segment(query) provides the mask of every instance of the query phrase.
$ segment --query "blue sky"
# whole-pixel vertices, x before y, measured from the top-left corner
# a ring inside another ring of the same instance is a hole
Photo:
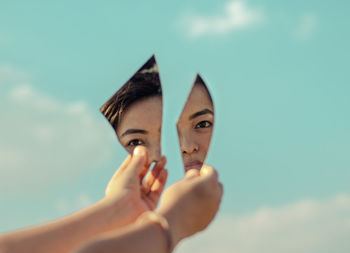
[[[175,125],[196,73],[200,73],[206,81],[212,93],[216,108],[216,125],[208,162],[216,167],[225,186],[225,196],[216,223],[202,236],[184,243],[178,251],[188,252],[208,241],[223,252],[282,252],[292,252],[305,244],[304,252],[318,252],[331,248],[336,252],[348,252],[350,245],[344,238],[350,231],[350,120],[348,111],[350,107],[349,47],[350,43],[348,2],[302,1],[204,1],[148,2],[96,1],[62,1],[58,2],[5,0],[0,3],[0,212],[0,232],[60,217],[102,198],[106,183],[126,154],[119,145],[112,130],[97,109],[154,53],[159,65],[164,94],[163,151],[168,158],[169,184],[183,176]],[[333,232],[334,236],[326,241],[318,228]],[[277,235],[281,243],[291,237],[295,238],[290,245],[273,243]],[[216,231],[228,231],[237,237],[230,240]],[[255,237],[246,242],[238,237],[245,233]]]

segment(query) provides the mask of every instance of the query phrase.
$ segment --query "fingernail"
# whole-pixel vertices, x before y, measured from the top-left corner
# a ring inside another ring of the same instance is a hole
[[[145,153],[143,148],[139,147],[136,147],[134,150],[133,154],[136,156],[141,156],[145,154],[143,153]]]
[[[202,175],[206,175],[209,174],[212,170],[213,169],[209,166],[205,165],[203,165],[200,171],[201,176]]]
[[[163,162],[167,161],[166,160],[165,156],[162,156],[159,162],[163,163]]]

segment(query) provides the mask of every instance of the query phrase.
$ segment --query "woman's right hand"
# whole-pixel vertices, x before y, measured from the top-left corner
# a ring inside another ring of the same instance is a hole
[[[165,217],[168,221],[174,246],[182,239],[202,230],[206,228],[215,216],[218,210],[221,200],[223,192],[223,186],[218,180],[218,175],[215,169],[209,166],[204,165],[200,171],[192,169],[187,172],[185,178],[176,183],[171,186],[164,192],[159,209],[157,212]]]

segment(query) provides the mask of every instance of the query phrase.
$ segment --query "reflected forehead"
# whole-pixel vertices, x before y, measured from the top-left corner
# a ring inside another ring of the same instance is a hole
[[[180,117],[181,120],[188,118],[194,113],[196,113],[203,110],[208,109],[213,112],[214,110],[213,105],[205,88],[201,85],[198,85],[198,84],[193,87]]]
[[[117,131],[118,136],[123,133],[129,129],[140,129],[148,131],[148,132],[153,131],[157,131],[161,128],[162,114],[162,98],[159,96],[154,96],[149,98],[143,99],[132,104],[123,115],[119,124]]]

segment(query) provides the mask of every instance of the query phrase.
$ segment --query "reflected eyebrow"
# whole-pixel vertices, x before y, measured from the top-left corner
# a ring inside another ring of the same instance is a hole
[[[123,137],[130,134],[137,134],[135,133],[142,134],[148,134],[148,131],[140,129],[129,129],[127,130],[120,136]]]
[[[213,111],[210,111],[212,110],[205,108],[207,109],[204,109],[193,114],[189,117],[189,120],[191,120],[202,115],[206,114],[210,114],[214,115]]]

